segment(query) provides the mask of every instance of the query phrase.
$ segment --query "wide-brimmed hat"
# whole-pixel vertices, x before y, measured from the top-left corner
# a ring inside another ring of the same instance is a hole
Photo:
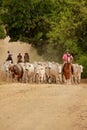
[[[68,48],[66,51],[67,52],[69,52]]]

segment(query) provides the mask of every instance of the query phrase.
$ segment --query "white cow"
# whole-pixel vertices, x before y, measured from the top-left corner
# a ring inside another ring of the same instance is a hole
[[[62,79],[62,78],[61,75],[62,77],[61,73],[62,75],[61,71],[62,67],[60,64],[53,62],[49,62],[47,67],[46,68],[46,72],[48,83],[60,83]]]
[[[81,74],[83,71],[83,66],[78,64],[73,64],[73,72],[74,70],[73,77],[73,82],[76,83],[80,83],[81,81]]]
[[[46,80],[45,67],[45,63],[43,62],[37,62],[34,64],[35,68],[35,82],[38,83],[44,83]]]
[[[9,79],[11,75],[10,74],[9,68],[12,64],[13,65],[10,60],[9,61],[5,61],[2,67],[2,72],[3,70],[6,80],[8,80]]]
[[[63,79],[62,78],[62,64],[58,64],[58,71],[59,79],[59,83],[62,83]]]
[[[23,69],[23,82],[27,82],[32,83],[34,82],[34,76],[35,78],[34,74],[35,76],[34,68],[34,64],[27,62],[25,63],[19,63],[22,65]]]

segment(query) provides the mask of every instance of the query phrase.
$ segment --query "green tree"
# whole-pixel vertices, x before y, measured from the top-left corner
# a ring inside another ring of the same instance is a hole
[[[49,42],[52,46],[56,44],[57,48],[60,48],[59,54],[60,55],[61,55],[60,53],[64,53],[64,52],[67,47],[70,51],[70,52],[74,54],[75,60],[77,60],[81,54],[82,55],[84,52],[87,53],[87,38],[86,40],[87,34],[87,17],[86,19],[87,13],[87,4],[86,0],[79,0],[75,1],[69,0],[71,1],[64,0],[62,1],[57,1],[57,7],[60,7],[59,10],[57,8],[57,12],[59,12],[55,15],[56,17],[53,21],[52,19],[51,26],[52,30],[48,32],[47,37],[48,35]],[[61,48],[62,46],[62,50],[61,52]],[[56,49],[55,51],[57,51]]]
[[[0,39],[1,39],[5,38],[6,34],[5,35],[5,30],[4,25],[1,18],[3,11],[2,4],[2,0],[0,2]]]
[[[84,55],[80,56],[80,57],[78,61],[79,64],[83,65],[83,69],[82,78],[87,78],[87,55]]]
[[[45,40],[47,39],[46,34],[49,30],[50,28],[50,23],[48,18],[49,18],[52,11],[54,7],[53,2],[54,4],[53,0],[26,0],[28,1],[22,0],[16,0],[18,1],[12,0],[8,0],[8,2],[5,1],[7,0],[4,0],[3,5],[6,11],[5,12],[3,15],[3,20],[5,24],[7,33],[11,38],[11,40],[27,40],[29,42],[33,42],[31,43],[36,45],[41,44],[43,44],[43,40]]]

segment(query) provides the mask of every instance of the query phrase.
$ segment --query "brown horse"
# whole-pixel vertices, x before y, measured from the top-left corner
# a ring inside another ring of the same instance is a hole
[[[62,79],[65,79],[64,82],[69,83],[71,83],[73,71],[73,67],[70,59],[69,58],[65,64],[64,63],[63,70],[63,76],[64,78]]]
[[[10,67],[9,68],[10,73],[11,71],[12,79],[18,78],[17,79],[17,81],[21,81],[23,76],[23,66],[22,68],[21,64],[16,64]]]

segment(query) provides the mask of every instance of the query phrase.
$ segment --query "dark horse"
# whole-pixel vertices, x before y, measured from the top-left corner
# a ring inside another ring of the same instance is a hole
[[[63,81],[65,79],[64,83],[65,82],[69,81],[67,82],[70,83],[71,83],[73,71],[73,68],[72,63],[70,59],[68,59],[66,63],[64,64],[63,69],[63,78],[64,76]],[[67,57],[69,58],[71,57]]]
[[[12,79],[15,79],[16,76],[17,80],[17,81],[21,81],[23,76],[23,69],[21,65],[22,64],[16,64],[10,67],[9,68],[10,73],[11,71]]]

